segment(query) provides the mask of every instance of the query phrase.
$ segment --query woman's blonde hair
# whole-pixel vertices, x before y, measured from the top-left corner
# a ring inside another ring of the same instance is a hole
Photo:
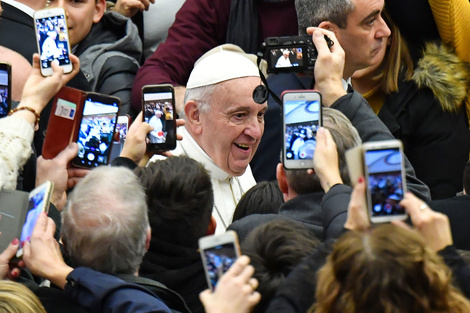
[[[426,246],[419,234],[411,230],[388,224],[379,226],[364,232],[349,232],[339,239],[323,268],[319,272],[316,294],[317,302],[308,312],[321,313],[361,313],[366,312],[399,313],[415,312],[430,313],[442,313],[446,312],[459,313],[470,312],[470,303],[451,283],[451,272],[445,265],[440,257]]]
[[[0,313],[47,313],[39,300],[28,288],[21,284],[14,282],[10,281],[0,280]]]

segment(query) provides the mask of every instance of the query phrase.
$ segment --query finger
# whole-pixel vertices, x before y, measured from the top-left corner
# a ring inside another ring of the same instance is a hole
[[[43,213],[39,215],[39,216],[35,226],[33,230],[32,237],[35,237],[41,235],[46,231],[47,227],[48,218],[46,213]]]
[[[53,237],[55,232],[56,228],[55,222],[49,217],[47,219],[46,230],[46,234],[50,234],[52,238]]]
[[[33,71],[38,71],[39,73],[40,69],[40,58],[38,53],[34,53],[33,56],[33,67],[32,65]]]
[[[16,237],[0,255],[0,259],[1,259],[3,263],[6,263],[14,257],[17,252],[19,245],[19,241]]]
[[[251,306],[253,306],[260,302],[261,298],[261,294],[260,293],[255,291],[249,296],[248,301],[249,302]]]
[[[199,293],[199,298],[204,304],[204,302],[209,300],[210,297],[212,292],[208,289],[205,290]]]
[[[10,270],[10,276],[12,280],[16,280],[19,276],[21,272],[21,269],[17,267],[15,267]]]
[[[316,136],[316,140],[318,145],[326,145],[326,141],[327,139],[326,135],[325,128],[321,127],[317,130]]]
[[[241,255],[230,268],[227,272],[229,275],[236,276],[243,274],[243,273],[248,265],[249,265],[250,260],[248,256],[244,255]],[[253,275],[249,275],[251,276],[246,277],[246,281],[248,281],[248,279]]]
[[[144,140],[147,134],[151,132],[153,129],[154,128],[147,123],[143,122],[137,130],[135,134],[137,138]]]
[[[77,155],[78,151],[78,147],[77,143],[73,142],[72,142],[54,158],[55,160],[59,162],[60,165],[65,165],[67,164]]]
[[[184,119],[176,119],[176,125],[177,127],[184,126],[186,122],[185,121]]]
[[[145,10],[148,10],[150,4],[149,0],[141,0],[143,5],[144,5]]]
[[[258,280],[255,278],[250,278],[248,282],[248,284],[253,288],[251,289],[256,290],[258,288],[259,284]]]

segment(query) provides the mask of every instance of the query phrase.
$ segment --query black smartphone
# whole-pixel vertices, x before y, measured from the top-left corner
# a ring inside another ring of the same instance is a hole
[[[282,156],[283,164],[286,169],[307,169],[313,167],[313,156],[316,145],[316,131],[322,124],[321,95],[315,91],[285,91],[282,95],[283,108],[282,112],[283,116],[283,151]]]
[[[397,140],[369,142],[363,144],[364,167],[364,171],[367,187],[367,205],[371,222],[376,223],[389,222],[393,220],[404,220],[408,217],[405,209],[399,204],[407,190],[406,187],[406,180],[403,157],[403,147],[401,141]]]
[[[227,271],[240,255],[240,249],[237,234],[233,231],[228,231],[222,234],[203,237],[199,239],[199,247],[208,285],[211,290],[214,290],[220,277]]]
[[[108,164],[110,156],[120,103],[119,98],[111,96],[95,93],[88,93],[84,105],[82,117],[78,128],[74,137],[78,145],[79,149],[77,156],[71,162],[73,166],[90,168]]]
[[[0,65],[0,118],[7,116],[11,109],[11,65],[6,62],[1,62]]]
[[[175,106],[174,89],[172,85],[166,84],[162,85],[147,85],[142,88],[142,101],[143,121],[148,123],[154,128],[147,136],[147,151],[164,151],[176,149],[176,123],[174,110]]]

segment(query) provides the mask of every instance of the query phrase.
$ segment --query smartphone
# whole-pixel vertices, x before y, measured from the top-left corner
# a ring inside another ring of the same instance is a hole
[[[285,91],[282,95],[283,108],[282,112],[283,122],[283,141],[282,158],[283,166],[287,169],[305,169],[312,168],[314,151],[316,146],[316,132],[318,128],[322,126],[322,118],[321,97],[320,93],[313,91]]]
[[[404,208],[399,204],[407,190],[406,187],[406,178],[404,168],[403,146],[400,140],[392,140],[388,141],[368,142],[363,144],[364,171],[367,188],[367,205],[371,222],[376,223],[388,222],[392,220],[403,220],[407,218],[407,214]]]
[[[88,93],[85,100],[84,104],[82,117],[74,137],[78,145],[79,149],[77,156],[71,161],[72,165],[79,167],[91,168],[108,164],[109,162],[120,104],[119,98],[111,96],[95,93]]]
[[[166,84],[162,85],[147,85],[142,88],[142,99],[143,121],[151,125],[153,129],[147,136],[147,151],[164,151],[176,149],[176,123],[174,110],[175,106],[174,89],[172,85]]]
[[[29,197],[28,212],[26,216],[26,219],[23,225],[20,238],[20,243],[19,248],[16,255],[19,258],[21,258],[23,254],[23,247],[25,242],[30,240],[31,236],[40,214],[44,212],[48,213],[49,209],[50,200],[51,194],[53,190],[54,185],[51,181],[47,181],[30,192]]]
[[[65,74],[72,71],[73,67],[69,57],[70,49],[66,16],[65,12],[63,8],[49,8],[43,10],[35,11],[34,16],[35,28],[40,58],[40,62],[41,74],[44,76],[49,76],[53,74],[51,62],[54,62],[63,68]]]
[[[112,161],[113,160],[119,156],[121,152],[126,138],[129,125],[129,116],[125,115],[127,116],[118,116],[114,135],[113,140],[113,144],[111,152],[110,160]]]
[[[208,285],[211,290],[214,290],[220,277],[227,271],[240,255],[240,251],[237,234],[233,231],[228,231],[225,233],[217,235],[206,236],[199,239],[199,248],[201,255]]]
[[[7,62],[1,62],[0,65],[0,118],[7,116],[11,109],[11,65]]]

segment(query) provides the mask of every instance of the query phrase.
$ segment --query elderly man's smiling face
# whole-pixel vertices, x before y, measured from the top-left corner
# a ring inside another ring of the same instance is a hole
[[[253,91],[260,83],[259,77],[245,77],[230,80],[219,84],[214,91],[210,99],[210,110],[207,112],[200,112],[200,116],[201,128],[195,139],[203,150],[208,154],[218,167],[233,176],[238,176],[243,174],[248,166],[256,151],[264,131],[264,115],[267,108],[267,103],[259,104],[253,101]]]

